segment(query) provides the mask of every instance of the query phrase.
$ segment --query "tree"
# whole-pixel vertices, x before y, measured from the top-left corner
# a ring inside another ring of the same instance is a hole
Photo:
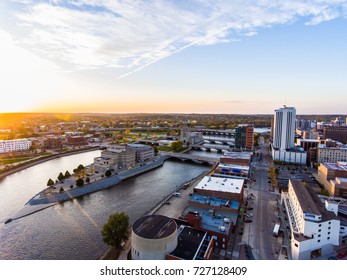
[[[105,175],[106,177],[110,177],[112,174],[110,170],[108,170],[110,169],[106,170]]]
[[[102,234],[103,241],[107,244],[114,247],[119,247],[123,241],[127,240],[129,236],[129,217],[123,212],[117,212],[116,214],[110,215],[108,221],[104,224],[101,232]]]
[[[59,190],[60,193],[64,192],[64,190],[62,186]]]
[[[182,148],[183,144],[182,141],[176,141],[172,143],[171,146],[172,150],[174,151],[178,151]]]
[[[85,167],[81,164],[76,168],[79,170],[83,170],[84,168]]]
[[[61,181],[64,179],[65,179],[65,177],[62,173],[61,171],[58,176],[58,180]]]
[[[69,178],[71,175],[67,169],[65,173],[65,178]]]
[[[54,181],[51,179],[49,179],[47,183],[47,186],[53,186],[54,185]]]
[[[86,183],[89,183],[90,182],[90,178],[88,176],[86,179]]]
[[[77,179],[76,184],[77,187],[80,187],[84,185],[84,180],[82,178],[78,178],[80,179]]]

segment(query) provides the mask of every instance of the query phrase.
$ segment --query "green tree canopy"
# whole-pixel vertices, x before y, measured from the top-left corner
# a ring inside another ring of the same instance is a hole
[[[69,171],[67,169],[65,173],[65,178],[69,178],[71,175]]]
[[[65,177],[62,173],[61,171],[58,176],[58,180],[61,181],[64,179],[65,179]]]
[[[105,175],[106,177],[110,177],[112,174],[110,170],[108,170],[110,169],[106,170]]]
[[[84,185],[84,180],[82,178],[78,178],[80,179],[77,179],[76,184],[76,186],[80,187]]]
[[[54,185],[54,181],[50,178],[47,183],[47,186],[51,186]]]
[[[85,167],[81,164],[76,168],[79,170],[83,170],[84,168]]]
[[[129,217],[123,212],[117,212],[116,214],[110,215],[108,221],[103,225],[102,232],[102,237],[104,242],[109,245],[115,247],[119,247],[123,241],[127,240],[129,236]]]

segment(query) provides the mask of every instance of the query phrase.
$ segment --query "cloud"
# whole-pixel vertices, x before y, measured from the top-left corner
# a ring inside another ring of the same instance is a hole
[[[224,1],[218,0],[205,1],[201,0],[185,1],[139,1],[127,0],[121,1],[109,0],[15,0],[21,5],[15,5],[11,12],[16,18],[16,29],[12,30],[13,35],[18,43],[56,62],[66,69],[120,68],[124,72],[123,77],[136,72],[164,58],[168,57],[194,45],[201,46],[232,42],[246,36],[255,36],[260,28],[266,28],[279,24],[289,24],[301,18],[305,19],[307,25],[318,24],[347,14],[347,1],[331,0],[284,1],[252,0]]]

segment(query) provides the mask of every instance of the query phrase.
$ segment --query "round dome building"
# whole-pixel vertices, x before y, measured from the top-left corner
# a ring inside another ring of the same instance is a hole
[[[133,225],[131,238],[132,246],[132,259],[137,260],[163,260],[166,258],[166,254],[174,251],[177,246],[177,226],[176,222],[172,219],[168,217],[160,215],[150,215],[139,218]]]

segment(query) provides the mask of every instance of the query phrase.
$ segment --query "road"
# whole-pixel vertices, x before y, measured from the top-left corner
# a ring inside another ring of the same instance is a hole
[[[268,166],[271,162],[271,158],[268,152],[266,144],[262,144],[260,150],[256,151],[256,155],[253,160],[253,177],[254,181],[249,189],[245,191],[245,195],[248,202],[248,207],[253,207],[253,210],[247,210],[246,214],[253,213],[252,223],[245,223],[244,227],[243,242],[249,245],[252,249],[255,259],[273,260],[278,259],[278,255],[280,248],[280,244],[278,238],[273,236],[273,230],[278,214],[276,207],[277,202],[280,198],[280,194],[276,192],[269,192],[268,173]]]

